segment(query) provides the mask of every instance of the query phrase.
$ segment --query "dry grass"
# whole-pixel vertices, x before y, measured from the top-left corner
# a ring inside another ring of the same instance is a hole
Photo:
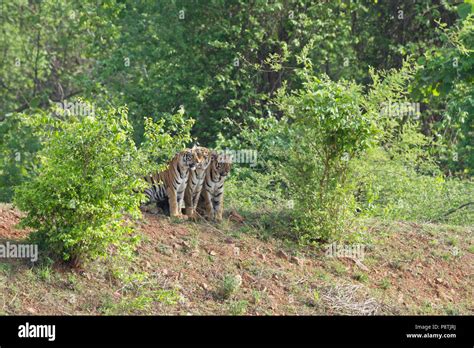
[[[371,243],[361,266],[347,258],[327,258],[323,251],[311,250],[286,243],[279,239],[260,240],[257,235],[242,232],[241,224],[228,221],[221,225],[187,222],[175,223],[164,217],[145,213],[143,221],[138,224],[139,233],[143,237],[134,261],[129,263],[119,260],[97,260],[83,270],[70,270],[58,265],[32,265],[26,262],[0,262],[0,313],[11,315],[26,314],[103,315],[115,314],[206,315],[287,315],[459,314],[472,314],[474,310],[472,291],[474,257],[472,253],[473,229],[427,224],[370,222],[369,232]],[[20,214],[4,204],[0,209],[0,239],[22,240],[29,232],[15,229]],[[453,245],[459,249],[456,255],[451,253]]]

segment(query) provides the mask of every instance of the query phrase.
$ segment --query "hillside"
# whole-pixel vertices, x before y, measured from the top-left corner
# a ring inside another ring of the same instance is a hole
[[[371,220],[369,231],[372,242],[366,251],[364,260],[357,263],[347,258],[332,258],[325,256],[325,251],[300,247],[290,242],[272,238],[265,240],[234,217],[219,226],[203,222],[198,223],[188,222],[172,223],[167,217],[146,213],[136,228],[142,239],[133,263],[99,260],[82,269],[71,270],[59,265],[32,265],[25,261],[0,261],[0,313],[12,315],[30,314],[94,315],[109,314],[180,315],[266,315],[383,314],[473,314],[474,229],[440,225],[402,222],[384,223]],[[8,205],[1,205],[0,210],[0,238],[2,242],[21,242],[30,232],[15,228],[22,214]]]

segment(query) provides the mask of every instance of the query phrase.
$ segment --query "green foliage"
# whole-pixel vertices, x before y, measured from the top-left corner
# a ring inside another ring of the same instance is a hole
[[[351,194],[351,189],[346,185],[350,159],[358,155],[373,143],[378,131],[375,122],[375,112],[363,112],[364,98],[360,86],[346,81],[335,82],[326,77],[319,78],[306,74],[306,81],[303,85],[303,89],[289,95],[283,95],[281,105],[293,121],[288,125],[291,139],[291,146],[288,150],[289,163],[284,173],[290,183],[290,191],[295,200],[297,213],[296,228],[304,241],[330,240],[341,236],[349,221],[354,203]]]
[[[229,274],[226,274],[223,279],[221,286],[218,291],[219,295],[220,296],[224,299],[228,299],[234,295],[239,289],[241,285],[242,281],[241,277]]]
[[[39,138],[33,133],[33,128],[26,121],[27,115],[16,114],[9,114],[0,124],[0,202],[10,202],[13,195],[14,187],[26,181],[32,174],[35,170],[38,164],[36,154],[40,147]]]
[[[455,210],[469,201],[472,190],[473,147],[473,7],[470,3],[456,4],[426,0],[398,2],[310,1],[297,0],[262,2],[208,0],[204,2],[174,1],[123,1],[109,0],[60,3],[54,0],[2,3],[0,47],[0,200],[8,201],[19,184],[17,204],[28,212],[26,222],[50,251],[67,259],[96,256],[110,244],[129,246],[116,242],[131,230],[123,222],[122,213],[129,211],[134,217],[139,196],[130,194],[143,174],[163,169],[166,161],[196,138],[204,145],[221,149],[258,151],[258,161],[254,167],[236,163],[226,184],[226,205],[241,212],[252,225],[275,231],[296,231],[303,242],[340,238],[355,222],[355,215],[464,224],[471,221],[471,205]],[[52,103],[69,101],[76,95],[93,100],[99,111],[98,118],[74,118],[51,107]],[[394,117],[380,113],[386,103],[420,102],[421,118],[419,123],[408,117]],[[125,111],[117,105],[129,105],[127,121],[122,121]]]
[[[445,178],[440,172],[429,175],[420,173],[415,163],[405,161],[399,157],[392,157],[393,152],[388,152],[378,148],[368,152],[366,156],[355,164],[356,180],[358,189],[357,193],[358,206],[364,216],[377,217],[390,219],[426,222],[440,222],[463,225],[472,225],[474,221],[474,210],[471,205],[455,210],[464,204],[470,202],[474,194],[474,183],[453,178]],[[452,209],[456,211],[449,213]]]
[[[281,176],[279,172],[275,172],[266,174],[256,172],[252,169],[248,168],[241,168],[241,170],[235,172],[226,180],[225,187],[225,209],[231,211],[235,211],[244,217],[246,223],[242,228],[242,232],[248,232],[256,234],[260,238],[264,239],[275,238],[289,239],[293,241],[297,239],[295,235],[291,230],[291,225],[293,220],[294,206],[294,202],[290,196],[286,187],[282,185]]]
[[[163,118],[155,122],[150,118],[145,118],[145,124],[144,140],[139,150],[145,159],[142,171],[143,174],[164,170],[168,161],[178,152],[184,149],[186,145],[192,140],[190,133],[194,123],[194,119],[186,119],[184,115],[184,110],[180,109],[177,113]]]
[[[112,244],[118,252],[130,252],[135,238],[131,235],[132,227],[123,217],[124,212],[135,218],[140,214],[138,206],[141,197],[132,191],[143,189],[143,182],[137,177],[141,170],[141,157],[131,138],[132,129],[127,119],[127,108],[116,109],[111,108],[106,110],[98,109],[95,116],[80,117],[70,116],[61,121],[57,121],[40,153],[41,165],[37,175],[32,180],[21,185],[15,192],[14,203],[27,214],[21,225],[33,228],[32,240],[40,244],[40,248],[54,256],[77,263],[106,254]]]
[[[0,51],[2,55],[0,67],[0,97],[2,101],[0,108],[0,114],[46,107],[53,101],[60,101],[89,90],[96,97],[99,86],[88,76],[96,65],[102,65],[96,59],[106,55],[111,48],[115,46],[119,32],[110,19],[115,17],[123,6],[115,0],[103,0],[99,5],[96,1],[68,2],[58,2],[53,0],[31,1],[12,1],[2,3],[0,15],[2,34],[0,38]]]
[[[248,301],[244,300],[239,300],[241,301],[231,301],[229,305],[229,313],[232,315],[243,315],[246,313],[248,305]]]
[[[448,145],[438,155],[442,161],[443,166],[454,172],[471,177],[474,166],[474,146],[472,134],[474,127],[473,119],[474,111],[474,59],[473,55],[474,41],[474,14],[468,14],[457,26],[448,29],[446,23],[440,23],[439,32],[443,42],[442,47],[434,47],[427,51],[418,61],[424,67],[418,72],[412,93],[430,107],[423,115],[424,129]]]

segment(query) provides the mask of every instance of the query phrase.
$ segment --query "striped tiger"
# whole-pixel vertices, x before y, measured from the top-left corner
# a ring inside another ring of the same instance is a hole
[[[232,161],[230,156],[225,155],[212,151],[211,156],[211,162],[206,171],[205,180],[199,202],[199,211],[204,211],[207,218],[211,220],[222,221],[223,205],[224,182],[231,169]]]
[[[177,217],[182,217],[181,208],[183,204],[184,193],[187,183],[190,171],[194,171],[199,164],[204,160],[203,156],[195,145],[193,148],[184,150],[175,155],[173,159],[168,163],[168,168],[164,171],[147,176],[144,178],[151,186],[145,190],[145,194],[150,202],[156,202],[158,206],[164,201],[168,201],[170,213],[170,216]]]
[[[185,214],[191,218],[195,218],[195,212],[199,199],[202,189],[205,178],[206,171],[211,162],[211,151],[204,147],[197,147],[196,150],[203,157],[203,161],[197,165],[194,171],[190,172],[187,185],[185,191],[184,197],[185,209]]]

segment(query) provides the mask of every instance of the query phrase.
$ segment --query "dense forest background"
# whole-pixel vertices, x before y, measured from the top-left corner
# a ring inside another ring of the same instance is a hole
[[[109,124],[110,135],[124,127],[117,139],[130,136],[129,150],[103,146],[100,151],[131,154],[143,161],[169,158],[173,150],[196,141],[211,148],[258,151],[257,165],[236,164],[226,189],[229,205],[260,226],[287,231],[289,224],[302,241],[328,240],[354,227],[354,216],[471,224],[473,220],[472,204],[474,90],[474,26],[473,3],[439,0],[393,1],[309,1],[301,0],[251,1],[197,0],[179,1],[135,1],[101,0],[93,1],[19,0],[0,2],[0,201],[11,201],[16,187],[21,187],[17,204],[26,209],[42,198],[32,179],[43,173],[55,176],[54,165],[44,160],[67,155],[79,138],[101,141],[93,120],[82,121],[82,127],[63,124],[71,121],[57,110],[59,103],[86,103]],[[149,157],[133,152],[144,148],[151,154],[158,133],[166,153]],[[71,209],[70,187],[57,196],[61,206]],[[114,162],[117,170],[136,172],[137,166]],[[110,209],[132,206],[134,202],[118,200]],[[68,130],[69,135],[62,137],[54,129]],[[123,187],[126,178],[109,185]],[[42,215],[52,212],[43,206]],[[263,209],[256,217],[255,206]],[[88,188],[98,190],[99,184]]]

